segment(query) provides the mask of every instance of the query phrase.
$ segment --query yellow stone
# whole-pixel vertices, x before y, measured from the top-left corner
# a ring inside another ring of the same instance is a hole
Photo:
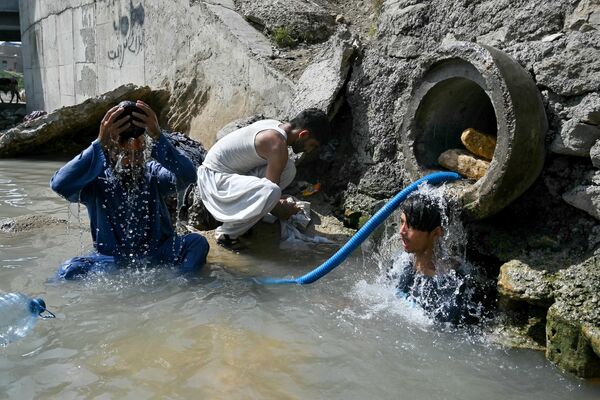
[[[464,145],[469,151],[477,156],[487,160],[492,160],[496,144],[496,138],[495,136],[478,131],[472,128],[468,128],[461,133],[461,140]]]
[[[490,164],[489,162],[478,158],[472,154],[462,149],[449,149],[441,154],[438,159],[440,165],[452,171],[454,171],[470,179],[478,180],[486,174]]]

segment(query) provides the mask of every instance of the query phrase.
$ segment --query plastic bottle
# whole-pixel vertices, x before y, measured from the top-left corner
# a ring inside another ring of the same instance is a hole
[[[47,310],[44,300],[40,298],[35,299],[21,293],[8,293],[0,296],[0,346],[5,346],[9,343],[19,338],[24,337],[37,321],[38,317],[45,318],[55,318],[54,314]]]

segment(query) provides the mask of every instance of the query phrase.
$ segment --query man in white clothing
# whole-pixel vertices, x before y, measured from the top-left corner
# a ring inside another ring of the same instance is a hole
[[[288,157],[287,147],[291,146],[295,153],[310,152],[326,142],[330,134],[329,122],[325,113],[317,109],[311,108],[303,111],[289,122],[282,122],[275,120],[262,120],[232,132],[217,142],[208,152],[203,163],[198,170],[198,186],[204,206],[217,220],[223,223],[216,231],[217,242],[226,247],[236,247],[238,238],[269,213],[286,220],[300,209],[281,198],[281,192],[293,181],[296,171],[294,163]]]

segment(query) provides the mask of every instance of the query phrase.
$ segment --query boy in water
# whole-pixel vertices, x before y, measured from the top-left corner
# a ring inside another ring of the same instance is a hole
[[[459,323],[465,321],[465,298],[466,282],[464,274],[460,269],[453,266],[442,265],[447,260],[440,260],[437,253],[438,243],[443,234],[441,209],[436,199],[417,193],[409,197],[402,205],[400,236],[405,251],[410,257],[401,259],[400,265],[395,264],[388,272],[388,278],[397,282],[398,295],[413,301],[427,312],[431,317],[440,322],[446,322]]]
[[[80,202],[86,206],[90,220],[91,232],[95,251],[87,255],[73,258],[65,262],[58,271],[58,278],[74,279],[92,271],[105,271],[121,266],[143,263],[178,265],[182,272],[197,272],[205,263],[209,247],[205,238],[196,233],[179,236],[174,231],[165,201],[165,197],[185,188],[196,180],[196,170],[192,162],[183,154],[173,147],[161,131],[154,111],[145,103],[139,100],[135,102],[123,102],[109,110],[101,121],[98,138],[86,149],[60,169],[52,178],[50,184],[53,190],[71,202]],[[152,148],[148,147],[147,137],[152,139]],[[151,153],[153,160],[146,160],[146,153]]]

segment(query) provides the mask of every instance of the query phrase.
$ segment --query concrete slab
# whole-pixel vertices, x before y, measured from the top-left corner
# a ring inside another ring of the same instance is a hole
[[[218,5],[207,4],[207,8],[211,11],[226,25],[229,30],[240,42],[244,43],[253,54],[264,57],[268,57],[272,55],[272,46],[269,40],[255,29],[240,15],[231,9]]]
[[[73,26],[73,16],[72,10],[68,9],[56,17],[57,26],[61,29],[57,29],[57,38],[56,45],[58,53],[58,66],[73,65],[73,29],[68,28]]]

